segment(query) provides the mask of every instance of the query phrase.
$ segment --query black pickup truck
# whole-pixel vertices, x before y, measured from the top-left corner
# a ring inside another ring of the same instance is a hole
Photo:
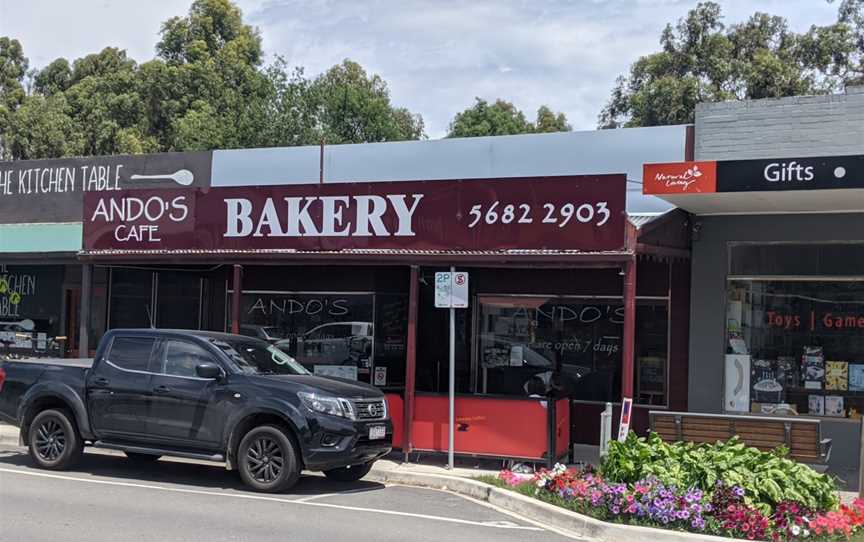
[[[72,468],[86,445],[122,450],[131,461],[154,461],[163,455],[225,462],[228,469],[237,469],[243,481],[255,491],[276,492],[289,488],[298,480],[301,469],[323,471],[327,477],[342,481],[356,481],[368,473],[374,461],[391,452],[392,426],[383,394],[374,387],[352,381],[314,377],[290,356],[261,339],[209,332],[145,329],[137,330],[111,330],[102,338],[94,360],[28,360],[0,362],[0,418],[21,428],[21,440],[38,466],[49,469]]]

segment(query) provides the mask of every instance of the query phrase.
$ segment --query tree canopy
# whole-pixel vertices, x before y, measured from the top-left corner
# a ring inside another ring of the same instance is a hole
[[[20,41],[0,36],[0,159],[26,159],[71,156],[317,144],[322,140],[332,143],[392,141],[425,137],[422,116],[392,104],[387,84],[379,75],[367,73],[360,65],[348,59],[315,78],[307,78],[301,68],[291,69],[280,57],[265,67],[260,32],[244,22],[241,11],[229,0],[194,0],[186,16],[170,18],[162,24],[155,58],[140,64],[127,57],[126,52],[113,46],[75,60],[59,58],[39,70],[28,72],[28,62]]]
[[[696,103],[741,99],[752,99],[833,92],[845,85],[864,81],[864,0],[843,0],[839,6],[837,23],[825,26],[813,26],[803,34],[791,31],[785,18],[757,12],[746,21],[728,26],[724,24],[720,5],[714,2],[701,2],[674,25],[667,25],[660,36],[661,51],[640,58],[632,65],[628,74],[619,77],[608,101],[599,116],[600,128],[693,123]]]
[[[535,122],[528,121],[524,113],[515,107],[512,103],[499,99],[492,104],[480,98],[476,98],[475,104],[456,115],[449,126],[448,137],[466,137],[489,136],[568,131],[572,129],[563,113],[555,113],[545,105],[538,109]]]

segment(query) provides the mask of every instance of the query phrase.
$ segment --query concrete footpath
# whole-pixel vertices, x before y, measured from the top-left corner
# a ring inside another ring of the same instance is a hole
[[[724,538],[642,527],[613,524],[597,520],[559,508],[509,490],[497,488],[476,480],[481,475],[497,475],[497,470],[458,467],[452,470],[430,463],[407,463],[391,460],[379,460],[364,480],[389,484],[431,488],[449,491],[466,496],[519,515],[538,523],[570,534],[576,537],[605,542],[619,541],[624,539],[649,540],[660,542],[688,542],[729,540]],[[0,446],[18,446],[18,429],[0,422]],[[843,501],[850,501],[858,495],[854,493],[840,493]]]
[[[0,445],[11,446],[18,446],[19,432],[17,428],[13,426],[0,422]]]

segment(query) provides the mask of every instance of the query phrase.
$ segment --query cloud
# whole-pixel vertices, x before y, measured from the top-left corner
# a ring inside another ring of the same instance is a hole
[[[305,67],[307,75],[316,74],[349,57],[388,81],[394,103],[423,114],[430,137],[443,137],[451,118],[478,98],[511,100],[531,117],[541,104],[566,113],[575,129],[592,129],[616,79],[637,57],[657,50],[660,32],[667,22],[673,22],[697,4],[694,0],[320,0],[238,0],[248,22],[260,28],[267,57],[284,56],[290,64]],[[0,34],[20,38],[33,66],[43,66],[59,55],[74,58],[112,44],[126,49],[139,61],[151,59],[162,20],[186,13],[190,0],[77,0],[73,2],[0,0]],[[722,2],[728,23],[739,21],[758,10],[787,16],[795,30],[833,21],[837,6],[818,0],[729,0]]]
[[[474,97],[509,99],[531,116],[541,104],[566,113],[574,128],[592,129],[618,74],[624,73],[637,57],[657,50],[660,32],[667,22],[676,20],[697,2],[680,0],[538,1],[516,0],[429,1],[421,0],[309,3],[296,0],[270,0],[262,4],[246,0],[242,4],[250,21],[262,29],[266,50],[284,55],[290,62],[306,66],[309,73],[316,73],[345,58],[352,58],[388,80],[394,102],[423,114],[430,137],[442,137],[453,114],[472,104]],[[832,21],[836,7],[811,0],[760,1],[729,1],[725,7],[730,20],[739,20],[759,9],[788,15],[794,28]]]

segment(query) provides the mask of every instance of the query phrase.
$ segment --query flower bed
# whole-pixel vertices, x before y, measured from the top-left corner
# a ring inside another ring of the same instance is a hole
[[[524,474],[502,471],[497,478],[485,478],[486,481],[601,520],[754,540],[864,540],[864,500],[856,500],[851,506],[839,505],[833,480],[784,457],[783,451],[768,453],[746,447],[735,439],[714,445],[666,444],[654,435],[646,439],[638,439],[632,433],[624,443],[613,442],[598,472],[590,468],[576,469],[558,465],[553,469]]]

